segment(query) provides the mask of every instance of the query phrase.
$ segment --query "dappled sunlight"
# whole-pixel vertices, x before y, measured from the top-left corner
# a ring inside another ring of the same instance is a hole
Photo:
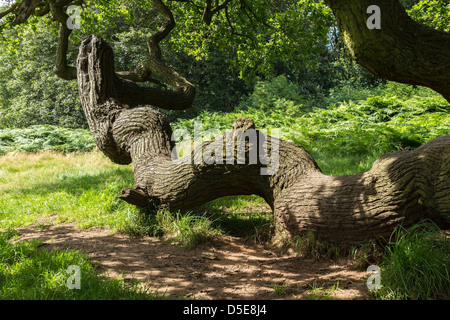
[[[237,238],[225,237],[218,241],[213,241],[207,244],[188,249],[151,237],[135,238],[119,234],[112,234],[108,229],[92,228],[80,231],[73,223],[64,225],[47,225],[41,228],[31,227],[20,229],[20,240],[38,239],[43,242],[42,248],[49,250],[56,249],[73,248],[87,252],[93,263],[99,266],[98,271],[107,276],[128,279],[137,279],[144,282],[151,292],[166,293],[165,296],[174,298],[193,297],[208,299],[275,299],[280,298],[305,299],[314,283],[324,287],[330,287],[339,282],[339,289],[334,298],[366,298],[368,293],[365,283],[365,272],[352,269],[347,261],[324,261],[278,254],[265,250],[259,246],[249,246]],[[275,286],[282,286],[283,290],[281,293],[275,290]]]

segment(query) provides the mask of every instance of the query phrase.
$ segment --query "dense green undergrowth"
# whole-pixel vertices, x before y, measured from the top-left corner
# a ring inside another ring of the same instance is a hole
[[[237,118],[246,117],[252,118],[258,129],[265,129],[270,134],[272,129],[278,129],[280,138],[293,141],[305,147],[314,157],[326,174],[334,175],[351,174],[369,169],[376,158],[383,154],[400,150],[413,149],[439,136],[450,134],[450,104],[441,96],[428,89],[389,83],[371,90],[355,88],[343,87],[332,91],[325,101],[329,106],[319,108],[281,80],[274,79],[272,84],[256,86],[255,91],[232,112],[226,113],[203,112],[193,119],[179,119],[171,124],[174,129],[187,129],[194,140],[194,127],[196,122],[201,124],[204,133],[211,129],[223,132],[232,128],[232,124]],[[95,144],[89,131],[81,129],[74,130],[52,126],[35,126],[25,129],[0,129],[0,155],[20,151],[58,150],[68,152],[93,150]]]
[[[266,91],[272,92],[277,90],[257,86],[254,93],[232,113],[213,113],[205,112],[193,119],[181,119],[172,126],[176,128],[186,128],[194,138],[194,123],[201,121],[203,132],[213,128],[222,131],[231,129],[234,120],[241,117],[249,117],[255,122],[257,129],[266,129],[269,134],[271,129],[278,129],[280,139],[290,140],[306,148],[313,156],[319,164],[324,173],[334,175],[351,174],[369,169],[374,161],[383,154],[395,151],[413,149],[439,136],[450,134],[450,104],[441,96],[426,88],[417,88],[391,83],[372,90],[344,87],[331,93],[327,100],[328,107],[316,107],[306,100],[302,103],[299,97],[285,92],[268,100]]]
[[[380,264],[381,287],[373,292],[374,296],[380,299],[406,299],[419,300],[442,299],[450,299],[450,241],[449,234],[442,231],[431,222],[422,222],[408,229],[400,227],[395,231]]]

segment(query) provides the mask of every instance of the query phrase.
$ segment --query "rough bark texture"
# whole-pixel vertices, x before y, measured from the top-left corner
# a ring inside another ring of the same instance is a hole
[[[309,153],[303,148],[293,143],[279,140],[269,136],[260,136],[260,142],[265,141],[270,151],[279,149],[279,169],[274,175],[261,175],[261,168],[265,167],[260,160],[253,164],[249,164],[249,154],[254,146],[246,144],[245,164],[236,164],[240,154],[237,148],[224,148],[220,139],[204,142],[189,155],[180,159],[172,160],[174,144],[171,139],[172,131],[167,117],[150,107],[128,108],[130,98],[128,89],[129,83],[121,79],[114,73],[113,54],[110,46],[97,36],[91,36],[81,43],[77,64],[80,98],[92,132],[98,147],[113,161],[120,164],[132,163],[135,179],[133,188],[125,188],[120,197],[127,202],[140,206],[158,205],[176,209],[185,209],[194,207],[223,196],[253,194],[263,197],[274,211],[278,239],[313,230],[323,239],[350,243],[369,238],[387,237],[398,223],[408,226],[427,217],[446,228],[450,225],[450,135],[438,138],[413,151],[405,151],[386,155],[377,160],[370,171],[351,176],[331,177],[323,174]],[[251,120],[245,118],[236,120],[232,132],[223,136],[224,141],[233,141],[255,126]],[[212,157],[230,152],[234,164],[207,164],[208,157],[196,162],[205,153]]]
[[[16,8],[15,11],[14,17],[13,24],[19,24],[25,22],[28,18],[28,17],[34,13],[36,8],[41,2],[41,0],[25,0],[20,3],[21,4],[17,3],[12,6],[12,7]]]
[[[345,42],[355,60],[371,72],[386,79],[409,84],[426,86],[442,94],[450,102],[450,57],[448,53],[450,49],[450,34],[436,30],[413,20],[409,17],[399,1],[387,0],[325,0],[332,9],[338,23],[339,29],[343,34]],[[369,29],[366,24],[367,20],[371,14],[367,14],[367,8],[372,5],[380,6],[381,13],[381,29]]]
[[[275,205],[275,217],[283,231],[288,231],[288,236],[299,234],[311,229],[315,230],[318,237],[331,241],[356,242],[362,237],[373,238],[383,237],[388,238],[394,227],[401,223],[405,228],[425,219],[431,219],[444,228],[450,225],[450,136],[443,136],[432,141],[413,151],[401,151],[380,157],[373,165],[371,170],[351,176],[327,176],[320,173],[316,173],[303,177],[292,186],[285,189]]]

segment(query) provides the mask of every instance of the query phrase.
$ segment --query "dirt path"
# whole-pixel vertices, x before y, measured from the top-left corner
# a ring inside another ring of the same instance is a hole
[[[194,249],[186,249],[153,237],[135,238],[121,234],[113,234],[107,229],[100,228],[80,229],[74,224],[47,225],[43,227],[32,226],[19,229],[21,240],[41,239],[44,248],[53,249],[73,248],[89,253],[92,263],[98,263],[100,267],[108,276],[117,277],[124,275],[127,280],[133,278],[146,281],[151,289],[175,298],[182,297],[193,297],[199,299],[307,299],[309,294],[313,293],[312,286],[324,289],[315,291],[317,295],[328,293],[331,297],[339,299],[369,299],[365,282],[365,272],[353,269],[349,261],[317,261],[290,255],[279,256],[259,246],[248,246],[240,238],[224,237]],[[338,283],[338,289],[331,292],[330,288]]]

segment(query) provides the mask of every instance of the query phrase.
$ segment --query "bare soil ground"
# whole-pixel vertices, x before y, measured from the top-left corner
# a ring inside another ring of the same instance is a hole
[[[280,255],[267,250],[261,246],[250,246],[241,239],[233,237],[222,237],[192,249],[187,249],[154,237],[137,238],[122,234],[114,233],[107,229],[100,228],[80,229],[73,223],[58,225],[41,221],[36,225],[19,229],[21,240],[40,239],[47,250],[71,248],[86,252],[90,257],[92,262],[99,265],[99,271],[110,277],[120,277],[143,280],[151,290],[173,298],[220,299],[250,299],[261,300],[284,299],[310,299],[312,294],[316,297],[327,297],[335,299],[370,299],[365,283],[366,273],[352,266],[351,261],[344,259],[337,261],[307,259],[291,254]],[[339,288],[331,290],[337,283]]]

